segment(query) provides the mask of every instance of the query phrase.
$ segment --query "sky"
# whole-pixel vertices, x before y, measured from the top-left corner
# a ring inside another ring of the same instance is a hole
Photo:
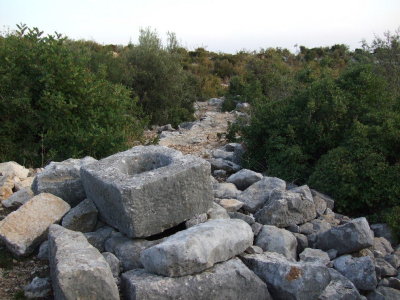
[[[198,47],[203,47],[210,51],[232,53],[243,50],[250,51],[276,47],[287,48],[292,51],[297,51],[295,45],[303,45],[307,47],[331,46],[335,44],[346,44],[352,49],[361,47],[361,40],[372,41],[375,35],[382,36],[385,31],[393,32],[400,27],[400,0],[263,0],[141,0],[0,0],[0,30],[4,32],[15,29],[17,24],[23,23],[31,27],[36,27],[48,34],[56,32],[61,33],[73,39],[93,40],[102,44],[118,44],[125,45],[130,42],[137,43],[140,28],[149,27],[157,32],[164,40],[167,32],[174,32],[182,46],[192,50]]]

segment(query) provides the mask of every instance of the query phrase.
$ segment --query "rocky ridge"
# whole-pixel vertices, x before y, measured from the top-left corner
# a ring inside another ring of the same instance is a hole
[[[400,247],[386,224],[369,224],[365,218],[351,219],[333,212],[334,200],[306,186],[293,186],[278,178],[270,177],[241,167],[240,159],[245,150],[241,144],[224,144],[222,133],[239,112],[225,113],[218,112],[219,99],[214,99],[207,103],[202,103],[198,106],[206,110],[198,122],[181,125],[177,131],[167,125],[159,129],[161,146],[137,147],[99,161],[89,158],[52,163],[38,175],[13,162],[0,164],[1,180],[0,194],[3,206],[18,210],[4,216],[0,223],[0,240],[15,256],[27,256],[33,251],[39,258],[49,262],[50,278],[35,278],[25,289],[25,296],[31,298],[43,297],[59,299],[321,299],[400,299]],[[171,148],[194,155],[185,155]]]

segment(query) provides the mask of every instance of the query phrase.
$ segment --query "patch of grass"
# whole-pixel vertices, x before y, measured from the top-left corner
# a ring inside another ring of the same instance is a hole
[[[0,247],[0,268],[8,269],[12,269],[13,267],[13,257],[11,253],[4,248],[2,247]]]

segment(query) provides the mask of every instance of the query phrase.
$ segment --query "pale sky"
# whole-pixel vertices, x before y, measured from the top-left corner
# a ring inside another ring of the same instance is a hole
[[[47,33],[59,32],[73,39],[82,39],[93,40],[102,44],[127,44],[130,40],[136,44],[140,28],[152,27],[163,39],[168,31],[174,32],[183,46],[191,50],[201,46],[211,51],[234,53],[241,50],[251,51],[271,47],[282,47],[293,51],[295,44],[311,47],[326,46],[344,43],[353,49],[359,47],[362,39],[370,41],[377,35],[381,35],[388,30],[393,32],[400,27],[400,0],[263,0],[144,0],[23,0],[0,0],[0,30],[15,29],[15,24],[24,23],[31,27],[37,27]]]

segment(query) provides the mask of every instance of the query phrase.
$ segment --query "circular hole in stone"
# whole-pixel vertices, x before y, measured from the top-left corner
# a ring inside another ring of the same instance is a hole
[[[170,157],[163,154],[157,153],[147,153],[139,156],[133,157],[128,157],[123,159],[121,163],[120,170],[123,173],[129,175],[134,175],[146,172],[170,165],[172,161]]]

